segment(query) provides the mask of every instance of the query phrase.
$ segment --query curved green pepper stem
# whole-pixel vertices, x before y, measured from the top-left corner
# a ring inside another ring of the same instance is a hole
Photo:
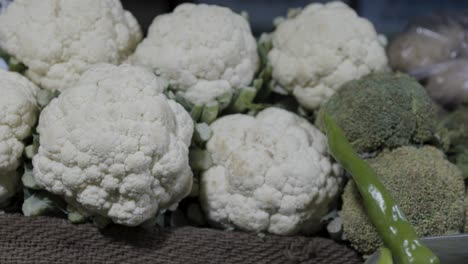
[[[419,239],[415,231],[405,217],[403,213],[378,178],[374,170],[370,167],[368,163],[360,158],[346,138],[344,133],[341,129],[332,119],[327,113],[323,113],[323,119],[326,127],[328,140],[329,150],[333,156],[352,176],[361,195],[365,207],[372,222],[376,228],[379,235],[386,247],[388,247],[399,264],[415,263],[422,264],[439,263],[437,256],[433,253]]]

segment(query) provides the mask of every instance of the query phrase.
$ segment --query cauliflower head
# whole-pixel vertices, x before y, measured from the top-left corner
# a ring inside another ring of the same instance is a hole
[[[34,84],[19,74],[2,70],[0,70],[0,167],[0,206],[6,203],[16,192],[19,180],[16,171],[20,164],[24,148],[23,140],[32,135],[32,128],[36,123],[39,110],[36,100],[38,89]]]
[[[78,1],[60,0],[15,0],[0,17],[0,47],[27,66],[26,75],[44,89],[61,91],[66,88],[74,85],[82,73],[97,63],[108,63],[117,64],[124,60],[131,53],[142,38],[141,30],[135,18],[128,12],[124,10],[119,0],[82,0]]]
[[[213,5],[199,4],[182,4],[177,7],[174,12],[156,17],[149,29],[148,37],[141,42],[129,61],[134,64],[146,66],[154,70],[156,74],[168,80],[172,91],[192,105],[203,105],[213,102],[220,102],[221,108],[225,108],[236,91],[251,84],[259,66],[259,58],[256,41],[252,34],[248,21],[243,17],[227,8]]]
[[[465,190],[464,183],[461,173],[457,167],[445,159],[444,153],[433,147],[428,146],[419,148],[405,146],[391,151],[384,152],[375,158],[369,160],[369,164],[376,172],[380,180],[385,186],[391,195],[396,201],[414,228],[419,236],[434,236],[461,232],[463,227],[464,217],[464,196]],[[358,191],[353,181],[349,181],[344,192],[342,213],[344,228],[344,234],[354,248],[364,254],[371,254],[382,245],[377,232],[367,215]]]
[[[34,84],[24,77],[16,73],[0,70],[0,161],[0,173],[17,169],[20,163],[20,159],[24,149],[23,140],[31,135],[32,129],[36,122],[39,110],[36,99],[38,89]]]
[[[212,166],[201,174],[200,189],[200,201],[208,219],[216,225],[226,228],[234,227],[244,230],[260,232],[266,231],[274,234],[287,235],[299,232],[312,233],[320,228],[320,220],[328,211],[331,204],[338,196],[341,180],[341,169],[338,164],[333,162],[328,154],[326,138],[319,130],[302,118],[290,112],[277,108],[266,108],[255,117],[239,114],[225,116],[215,121],[211,126],[213,134],[206,146],[206,150],[211,154]]]
[[[100,64],[85,72],[76,85],[67,89],[47,106],[40,115],[38,129],[40,136],[40,146],[37,155],[33,157],[34,177],[38,184],[48,191],[62,196],[72,205],[78,208],[84,214],[108,217],[116,223],[132,226],[138,225],[155,215],[161,209],[172,208],[191,191],[192,175],[188,160],[188,151],[193,131],[193,122],[182,106],[164,96],[161,83],[152,72],[144,68],[125,64],[118,66],[107,64]]]
[[[294,95],[302,107],[308,110],[315,110],[335,92],[344,83],[370,73],[387,69],[387,59],[384,48],[373,26],[368,20],[361,18],[350,8],[342,2],[332,2],[327,4],[313,3],[304,8],[300,13],[281,22],[273,33],[272,38],[273,49],[268,53],[268,59],[273,69],[273,79],[283,88]]]
[[[317,122],[319,127],[323,128],[322,112],[327,112],[343,130],[357,152],[362,153],[378,151],[384,148],[393,148],[414,143],[423,143],[433,139],[436,129],[436,117],[433,103],[422,86],[415,80],[404,74],[395,74],[379,73],[369,75],[357,80],[350,81],[341,88],[323,105],[319,111]]]

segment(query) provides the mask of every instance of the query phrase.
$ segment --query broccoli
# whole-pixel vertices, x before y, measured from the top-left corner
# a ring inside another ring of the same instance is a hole
[[[344,131],[355,150],[360,153],[370,153],[386,148],[394,148],[415,143],[422,143],[432,140],[436,129],[435,122],[435,111],[433,103],[422,86],[409,76],[401,74],[378,73],[380,74],[372,74],[357,80],[351,81],[342,86],[321,108],[320,112],[326,111]],[[323,130],[322,114],[318,113],[317,125]]]
[[[452,162],[458,166],[462,172],[464,177],[468,179],[468,106],[463,106],[465,107],[461,107],[455,111],[442,116],[441,120],[439,127],[439,132],[442,138],[442,140],[445,144],[444,148],[449,159]]]
[[[463,229],[464,233],[467,233],[468,231],[468,189],[465,193],[464,208],[465,214],[464,225]]]
[[[370,167],[374,168],[379,178],[399,205],[419,236],[426,236],[450,234],[460,232],[463,227],[464,217],[464,195],[465,190],[463,178],[459,169],[454,165],[445,159],[443,152],[431,146],[417,148],[410,146],[404,146],[391,151],[386,150],[374,158],[369,160]],[[356,250],[364,254],[370,254],[381,246],[381,242],[375,229],[366,213],[357,189],[353,181],[349,181],[344,192],[342,214],[344,225],[344,233],[346,238]]]

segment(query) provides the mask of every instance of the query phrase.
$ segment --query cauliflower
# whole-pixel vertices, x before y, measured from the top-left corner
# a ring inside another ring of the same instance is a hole
[[[0,104],[0,171],[13,171],[19,166],[24,147],[23,140],[31,135],[32,127],[35,125],[38,113],[38,108],[35,96],[39,90],[35,85],[20,75],[16,73],[0,70]]]
[[[164,87],[153,73],[143,68],[126,64],[119,66],[100,64],[85,72],[76,85],[65,90],[58,98],[54,99],[41,113],[37,130],[40,135],[40,146],[37,155],[33,157],[34,178],[41,187],[52,193],[63,196],[67,202],[85,215],[108,217],[116,223],[131,226],[138,225],[152,217],[160,210],[174,208],[180,200],[190,193],[192,182],[192,175],[188,160],[188,151],[193,131],[193,122],[182,106],[166,98],[162,92]]]
[[[384,152],[375,158],[369,160],[369,164],[376,172],[381,181],[399,205],[419,236],[432,236],[456,233],[462,231],[464,218],[464,196],[465,191],[464,182],[460,172],[457,167],[446,160],[443,153],[435,148],[429,146],[418,148],[405,146],[391,151]],[[381,246],[381,242],[375,228],[367,215],[358,191],[353,181],[350,181],[346,187],[343,196],[343,206],[342,213],[344,228],[344,234],[354,248],[364,254],[371,254]]]
[[[409,76],[402,74],[392,74],[380,73],[366,76],[358,80],[348,82],[333,95],[321,108],[318,115],[317,123],[319,127],[323,128],[322,112],[327,112],[343,130],[353,147],[360,153],[369,153],[386,148],[393,148],[414,143],[423,143],[433,139],[436,131],[435,121],[436,117],[433,103],[422,86]]]
[[[196,108],[195,112],[199,115],[205,105],[209,106],[203,110],[217,113],[228,106],[233,97],[239,96],[241,88],[249,86],[252,82],[259,66],[259,57],[256,43],[247,20],[240,15],[236,14],[227,8],[211,5],[182,4],[177,7],[174,12],[156,17],[149,29],[148,36],[138,47],[129,60],[133,64],[146,66],[153,69],[155,73],[169,81],[171,91],[175,94],[175,98],[190,110]],[[245,93],[256,93],[250,87]]]
[[[124,60],[131,53],[142,38],[140,28],[135,18],[128,12],[123,9],[119,0],[82,0],[78,1],[60,0],[15,0],[0,17],[0,47],[27,66],[26,75],[42,88],[61,91],[68,87],[73,86],[82,73],[94,64],[103,62],[117,64]]]
[[[216,225],[226,228],[234,227],[244,230],[260,232],[267,231],[274,234],[287,235],[299,232],[312,233],[320,228],[320,220],[328,211],[339,192],[341,180],[341,168],[328,156],[326,137],[317,129],[302,118],[294,114],[278,108],[266,108],[255,117],[239,114],[225,116],[215,121],[211,126],[213,134],[206,144],[206,151],[211,155],[212,165],[201,174],[200,189],[200,201],[208,219]]]
[[[342,2],[333,2],[326,4],[313,3],[306,7],[300,12],[280,23],[277,28],[272,34],[272,50],[268,53],[268,58],[273,70],[273,78],[281,88],[294,95],[302,107],[308,110],[315,110],[335,92],[341,85],[350,80],[356,79],[371,72],[387,70],[387,60],[384,48],[373,26],[368,20],[358,17],[354,11]]]
[[[15,170],[19,167],[24,148],[23,140],[30,136],[32,132],[32,128],[36,123],[38,112],[38,108],[35,96],[37,96],[38,88],[24,77],[16,73],[0,70],[0,165],[0,204],[5,203],[15,192],[17,186],[18,180]]]

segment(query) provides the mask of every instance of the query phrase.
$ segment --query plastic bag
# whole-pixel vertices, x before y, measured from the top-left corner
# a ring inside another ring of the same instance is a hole
[[[0,14],[6,9],[11,2],[13,2],[13,0],[0,0]]]
[[[468,59],[458,59],[435,65],[426,70],[427,73],[433,73],[427,77],[425,86],[428,93],[433,99],[440,104],[449,108],[455,106],[468,102]]]
[[[462,103],[468,103],[468,13],[439,13],[416,19],[408,25],[404,31],[393,38],[390,43],[387,50],[390,64],[393,69],[408,73],[425,84],[427,90],[430,95],[435,101],[448,108],[454,107]]]
[[[3,55],[3,54],[0,53],[0,69],[7,70],[9,69],[8,64]],[[4,12],[4,11],[7,7],[13,0],[0,0],[0,14]]]

